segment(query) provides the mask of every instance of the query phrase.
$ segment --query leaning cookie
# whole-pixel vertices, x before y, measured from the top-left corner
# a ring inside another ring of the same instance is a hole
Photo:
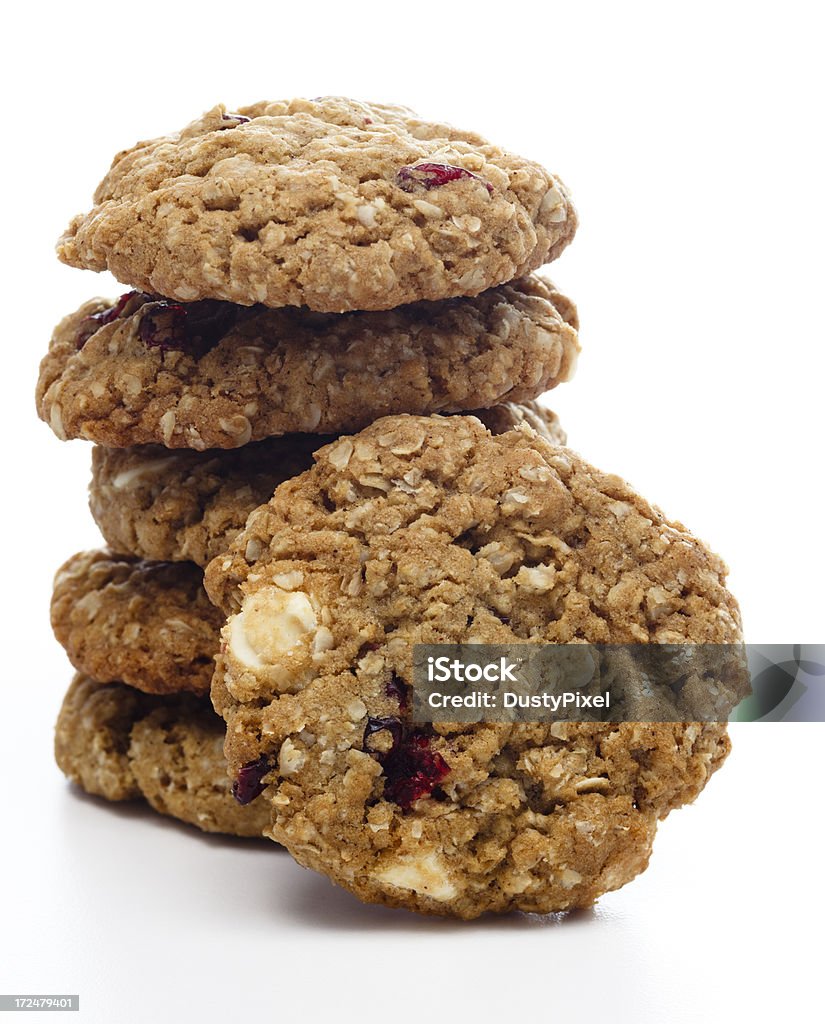
[[[237,449],[201,453],[183,449],[174,452],[157,445],[117,449],[93,447],[89,508],[107,543],[115,551],[154,560],[191,561],[202,566],[225,550],[242,528],[251,512],[269,499],[278,484],[312,466],[312,452],[334,439],[316,435],[296,434],[249,444]],[[563,444],[567,439],[555,413],[532,402],[519,405],[509,403],[473,413],[495,434],[526,422],[553,443]]]
[[[99,550],[75,554],[56,573],[51,608],[52,628],[76,669],[100,682],[121,681],[148,693],[162,694],[186,691],[202,695],[208,694],[223,616],[210,602],[202,586],[203,570],[189,563],[148,562]]]
[[[213,302],[175,304],[140,293],[128,293],[113,305],[103,300],[89,301],[59,324],[41,366],[36,396],[39,414],[61,439],[83,437],[114,448],[155,442],[170,448],[233,448],[271,436],[300,432],[336,434],[357,430],[388,412],[444,413],[487,408],[506,401],[529,401],[573,375],[578,349],[575,308],[549,284],[533,276],[487,292],[473,299],[418,304],[384,313],[310,314],[305,310],[248,308]]]
[[[86,791],[113,801],[143,798],[157,811],[205,830],[240,836],[260,836],[269,819],[262,806],[241,807],[232,796],[223,752],[224,724],[211,708],[208,701],[187,696],[152,697],[118,683],[101,684],[77,674],[65,696],[56,727],[55,754],[58,765],[67,777]]]
[[[57,248],[64,263],[99,271],[107,269],[130,286],[185,301],[214,298],[244,305],[301,306],[324,312],[387,309],[409,302],[472,295],[527,273],[556,257],[574,236],[577,218],[564,184],[537,164],[504,151],[475,134],[423,121],[407,109],[329,97],[258,103],[231,114],[218,105],[177,134],[140,143],[118,155],[94,195],[94,208],[74,218]]]
[[[725,586],[725,565],[680,524],[669,520],[617,477],[599,472],[569,449],[552,446],[526,427],[492,437],[476,419],[393,416],[319,451],[312,470],[281,485],[267,505],[255,511],[228,551],[207,567],[206,589],[229,614],[213,681],[212,700],[228,722],[226,752],[241,795],[270,803],[272,837],[287,846],[294,857],[368,901],[469,918],[487,911],[554,911],[590,905],[599,895],[623,885],[645,867],[657,819],[696,796],[728,753],[725,726],[712,723],[623,723],[414,724],[409,703],[415,643],[732,643],[741,638],[738,605]]]

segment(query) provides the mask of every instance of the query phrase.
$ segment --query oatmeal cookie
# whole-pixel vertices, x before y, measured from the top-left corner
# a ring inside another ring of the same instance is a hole
[[[115,551],[158,561],[190,561],[202,567],[228,546],[244,525],[249,513],[269,499],[278,484],[312,466],[312,452],[332,439],[310,434],[293,434],[251,443],[238,449],[197,452],[186,449],[172,451],[157,444],[118,449],[95,446],[92,451],[92,478],[90,486],[90,510],[107,543]]]
[[[65,696],[56,727],[55,754],[58,765],[67,777],[86,791],[113,801],[144,798],[155,810],[207,831],[242,836],[260,836],[269,819],[263,806],[243,807],[232,797],[223,751],[224,722],[214,713],[207,700],[184,695],[165,697],[150,696],[119,683],[101,684],[77,674]]]
[[[152,695],[187,691],[202,695],[208,694],[223,616],[210,602],[202,586],[203,571],[193,564],[150,562],[99,550],[75,554],[56,573],[51,608],[52,629],[77,670],[100,682],[122,681]]]
[[[115,551],[154,560],[191,561],[202,566],[225,549],[243,527],[250,512],[268,500],[278,484],[312,466],[312,453],[334,438],[299,434],[265,440],[227,451],[217,450],[201,453],[184,449],[173,452],[156,444],[115,450],[95,445],[92,455],[93,474],[90,489],[90,509],[107,543]],[[554,412],[532,402],[519,405],[509,403],[473,413],[495,434],[525,422],[556,444],[564,444],[567,438]]]
[[[473,299],[422,303],[385,313],[311,314],[305,310],[244,308],[216,302],[177,304],[130,292],[113,305],[105,300],[92,300],[59,323],[41,367],[36,396],[39,414],[61,439],[84,438],[115,448],[156,442],[170,448],[233,448],[271,436],[302,432],[334,435],[357,430],[387,413],[459,412],[533,399],[573,375],[578,349],[576,308],[547,282],[533,276],[489,291]]]
[[[725,587],[726,566],[679,523],[670,521],[618,477],[602,473],[568,449],[553,446],[526,426],[493,437],[473,418],[389,416],[318,451],[313,469],[281,485],[269,503],[255,511],[229,549],[209,564],[204,581],[211,597],[229,614],[211,691],[214,704],[228,722],[226,753],[242,797],[267,800],[273,813],[270,834],[302,862],[367,900],[470,919],[486,911],[554,911],[590,905],[599,895],[622,885],[645,867],[658,818],[697,795],[729,750],[726,728],[717,723],[548,723],[415,725],[411,718],[412,646],[417,643],[731,643],[741,638],[738,605]]]
[[[421,120],[407,108],[328,97],[261,103],[231,113],[218,105],[177,134],[143,142],[118,154],[95,193],[93,209],[74,218],[57,246],[60,259],[74,267],[111,271],[117,279],[136,288],[184,301],[213,298],[243,305],[304,306],[323,312],[389,309],[408,302],[474,295],[531,271],[559,255],[576,232],[576,216],[565,184],[537,164],[499,149],[476,134]]]

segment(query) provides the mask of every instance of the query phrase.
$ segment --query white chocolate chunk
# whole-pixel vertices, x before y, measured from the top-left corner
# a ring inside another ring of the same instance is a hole
[[[540,205],[540,215],[546,216],[563,206],[564,200],[560,191],[553,185],[545,194]]]
[[[364,204],[357,207],[355,211],[358,220],[364,227],[372,228],[375,224],[376,207],[370,204]]]
[[[278,587],[286,591],[293,591],[298,589],[304,582],[304,574],[299,570],[292,570],[294,571],[275,575],[272,582]]]
[[[403,889],[410,890],[438,901],[448,901],[457,895],[457,890],[450,880],[440,857],[433,851],[419,857],[406,856],[387,863],[376,872],[375,877],[378,881]]]
[[[302,592],[283,590],[276,586],[267,587],[244,599],[240,612],[229,621],[229,650],[233,657],[246,668],[255,669],[276,664],[308,634],[317,628],[317,619],[307,595]]]
[[[126,490],[134,484],[161,471],[167,470],[175,460],[176,456],[171,456],[152,460],[148,460],[141,463],[137,466],[119,473],[112,479],[112,486],[117,490]]]

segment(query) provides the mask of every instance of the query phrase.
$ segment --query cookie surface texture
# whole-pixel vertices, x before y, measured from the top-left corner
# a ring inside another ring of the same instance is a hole
[[[223,752],[224,723],[212,710],[207,700],[186,696],[152,697],[119,683],[101,684],[78,674],[67,691],[58,719],[55,738],[55,755],[59,766],[66,776],[89,793],[114,801],[143,798],[157,811],[208,831],[240,836],[260,836],[269,816],[261,801],[241,807],[233,797]]]
[[[526,426],[492,437],[476,419],[396,416],[378,421],[353,438],[342,438],[318,452],[314,469],[280,486],[269,503],[256,511],[229,550],[206,568],[206,587],[229,615],[213,683],[213,702],[228,721],[227,753],[233,772],[259,771],[272,812],[271,834],[298,859],[369,901],[470,918],[486,911],[551,911],[586,905],[644,870],[658,819],[696,796],[728,751],[727,731],[721,724],[555,723],[413,725],[408,707],[413,644],[478,642],[729,643],[740,639],[739,607],[725,586],[726,566],[679,523],[671,521],[618,478],[595,469],[572,451],[551,445]]]
[[[291,433],[339,434],[358,430],[389,412],[450,413],[493,407],[503,402],[529,401],[573,375],[578,351],[575,307],[550,284],[535,276],[501,286],[472,299],[417,304],[384,313],[310,314],[306,310],[243,308],[215,302],[177,304],[132,292],[114,302],[90,300],[58,325],[41,366],[36,395],[38,412],[60,439],[83,438],[115,448],[156,442],[170,448],[235,448],[263,438]]]
[[[94,195],[93,209],[74,218],[58,245],[59,258],[72,266],[111,271],[118,280],[141,290],[183,301],[214,298],[244,305],[303,306],[322,312],[387,309],[409,302],[473,295],[531,271],[558,256],[574,235],[577,217],[564,184],[537,164],[502,150],[475,134],[423,121],[407,109],[329,97],[255,104],[235,114],[218,105],[177,134],[139,143],[118,155]]]
[[[269,499],[278,484],[312,466],[312,452],[329,440],[322,436],[302,434],[251,443],[237,449],[199,452],[183,449],[172,451],[158,445],[113,449],[94,446],[92,454],[92,480],[90,486],[90,510],[107,543],[115,551],[157,561],[190,561],[202,567],[225,549],[243,527],[250,512]]]
[[[79,553],[67,561],[56,573],[51,609],[52,629],[77,670],[100,682],[124,682],[148,693],[160,694],[184,691],[208,695],[223,614],[211,604],[203,588],[202,569],[189,563],[149,562],[98,550]]]
[[[277,485],[312,466],[312,453],[333,439],[317,435],[288,435],[229,450],[215,450],[201,453],[182,449],[172,451],[156,445],[117,449],[93,447],[90,509],[107,543],[115,551],[152,560],[190,561],[203,566],[229,546],[255,508],[269,500]],[[494,434],[527,423],[553,443],[564,444],[567,438],[555,413],[533,402],[520,405],[509,403],[474,412]]]

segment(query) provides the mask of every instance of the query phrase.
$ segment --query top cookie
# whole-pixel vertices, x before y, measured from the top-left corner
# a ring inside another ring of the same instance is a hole
[[[73,219],[58,245],[59,259],[72,266],[110,272],[135,288],[185,301],[214,298],[245,305],[303,305],[322,312],[386,309],[414,301],[473,295],[527,273],[558,256],[575,234],[577,218],[564,184],[537,164],[496,147],[478,135],[420,119],[407,108],[327,97],[258,103],[231,114],[220,104],[176,134],[142,142],[119,154],[95,193],[93,209]]]

